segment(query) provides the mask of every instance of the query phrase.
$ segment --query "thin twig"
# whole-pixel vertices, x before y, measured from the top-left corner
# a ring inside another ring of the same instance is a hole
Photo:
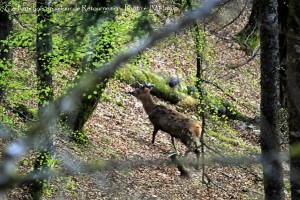
[[[251,57],[244,61],[244,62],[233,66],[229,64],[228,66],[232,66],[228,68],[232,69],[236,69],[241,67],[247,64],[253,60],[254,60],[254,59],[260,52],[260,46],[259,46],[252,55]]]
[[[254,176],[259,180],[263,180],[262,177],[261,178],[258,174],[251,171],[247,168],[242,166],[239,164],[233,161],[232,160],[232,164],[233,164],[246,171]],[[203,144],[210,150],[224,158],[226,158],[226,156],[225,156],[216,150],[210,147],[205,143]]]
[[[243,8],[242,9],[236,17],[228,23],[220,28],[222,31],[224,29],[235,22],[242,14],[246,9],[246,8],[248,4],[248,0],[246,0],[246,1]]]

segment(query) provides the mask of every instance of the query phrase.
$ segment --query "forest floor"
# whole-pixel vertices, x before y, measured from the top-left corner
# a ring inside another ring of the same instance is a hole
[[[140,102],[128,94],[133,88],[117,80],[111,80],[105,91],[104,98],[98,105],[85,127],[90,142],[87,146],[73,144],[63,138],[58,138],[57,149],[57,157],[63,159],[66,155],[77,164],[82,161],[88,161],[92,162],[98,159],[108,160],[115,160],[119,165],[113,164],[104,170],[90,174],[78,174],[66,177],[52,179],[48,193],[44,195],[43,199],[63,199],[68,200],[79,199],[126,199],[130,200],[139,199],[203,199],[264,199],[262,182],[259,178],[262,174],[260,165],[250,164],[243,166],[232,164],[223,165],[209,162],[205,169],[205,173],[209,178],[211,182],[206,184],[202,183],[202,170],[195,170],[190,164],[187,167],[191,177],[187,179],[180,176],[176,166],[171,164],[169,156],[173,151],[168,134],[159,131],[154,145],[151,144],[151,140],[153,128]],[[235,64],[242,63],[249,58],[231,38],[245,23],[246,16],[242,17],[226,29],[218,30],[209,37],[215,49],[214,54],[214,64],[209,71],[207,79],[224,88],[229,88],[233,97],[239,100],[237,106],[240,112],[251,117],[259,116],[259,67],[257,58],[242,66],[234,69],[230,67]],[[210,158],[224,156],[239,156],[259,153],[259,129],[256,125],[238,121],[216,122],[208,118],[208,128],[217,133],[216,135],[206,134],[205,139],[206,145],[220,153],[206,149],[205,157]],[[185,58],[194,55],[193,39],[186,30],[174,36],[178,41],[174,42],[164,41],[148,50],[151,57],[149,66],[151,70],[171,76],[180,71],[186,79],[195,73],[195,58],[188,62]],[[29,199],[19,187],[9,192],[7,199]],[[157,103],[166,105],[175,110],[175,106],[156,98]],[[222,92],[208,84],[217,93],[227,98]],[[221,129],[224,127],[236,134],[231,134]],[[179,150],[182,154],[185,148],[180,144]],[[189,154],[188,158],[191,160],[195,159],[195,155]],[[187,111],[185,114],[190,116],[195,114]]]
[[[209,164],[204,171],[211,180],[211,184],[202,184],[202,170],[196,170],[191,166],[187,166],[191,179],[181,178],[175,165],[170,164],[169,156],[173,151],[170,141],[170,137],[165,133],[159,132],[154,146],[151,144],[152,126],[147,117],[140,102],[127,93],[134,89],[120,81],[112,81],[108,86],[105,96],[110,99],[100,103],[85,128],[91,143],[87,147],[71,144],[63,140],[59,141],[58,150],[58,157],[68,156],[76,164],[81,160],[92,162],[96,159],[113,160],[119,161],[119,166],[114,165],[102,171],[88,175],[80,174],[52,182],[51,190],[52,194],[44,199],[142,199],[263,199],[263,193],[262,182],[257,178],[262,176],[260,167],[256,165],[240,166],[233,164],[226,165],[214,164]],[[234,144],[221,145],[217,138],[207,135],[204,139],[209,146],[224,155],[243,155],[243,152],[247,152],[244,145],[239,144],[238,141]],[[253,135],[252,129],[240,129],[237,122],[228,122],[242,135]],[[244,137],[244,142],[252,146],[257,146],[258,142]],[[207,151],[206,157],[220,156],[212,152]],[[190,161],[195,159],[195,155],[189,154]],[[181,144],[179,152],[184,153],[184,148]],[[157,99],[160,104],[168,104]]]

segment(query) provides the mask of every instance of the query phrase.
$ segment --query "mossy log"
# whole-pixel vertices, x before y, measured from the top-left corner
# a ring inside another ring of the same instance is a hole
[[[145,69],[134,67],[124,67],[117,71],[115,77],[120,80],[132,86],[136,86],[136,81],[142,83],[146,82],[150,83],[155,84],[155,88],[150,93],[160,98],[173,104],[177,104],[183,107],[188,108],[196,107],[199,101],[195,97],[188,94],[188,87],[185,83],[181,81],[179,85],[174,88],[170,87],[168,83],[170,78],[167,77],[144,68]],[[213,99],[208,97],[205,101],[206,106],[211,113],[216,114],[220,116],[225,116],[229,118],[229,119],[245,121],[250,121],[253,119],[248,117],[237,111],[236,106],[230,103],[226,100],[220,97],[216,97]],[[212,96],[211,94],[206,96]]]
[[[178,87],[172,88],[168,85],[169,80],[170,79],[164,76],[150,71],[146,69],[142,69],[135,67],[125,67],[123,68],[122,68],[116,72],[116,78],[124,82],[133,86],[136,84],[136,81],[142,83],[146,82],[155,84],[155,88],[150,93],[173,104],[176,104],[181,101],[188,96],[182,84]]]

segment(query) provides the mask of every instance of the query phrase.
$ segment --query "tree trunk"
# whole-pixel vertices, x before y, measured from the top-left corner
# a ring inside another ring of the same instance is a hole
[[[239,34],[241,34],[246,33],[244,34],[249,35],[254,32],[258,32],[259,31],[258,27],[259,17],[259,4],[258,0],[253,0],[252,5],[252,7],[251,14],[250,14],[248,22],[243,29]]]
[[[261,25],[260,29],[261,49],[261,134],[260,138],[262,154],[262,160],[264,181],[265,199],[270,200],[280,200],[284,199],[282,162],[279,157],[280,151],[278,121],[279,99],[279,58],[278,60],[279,52],[278,27],[277,14],[277,0],[265,0],[260,2],[260,19]]]
[[[253,51],[255,47],[255,46],[252,45],[257,43],[253,42],[254,39],[255,41],[258,39],[259,25],[258,26],[259,18],[259,0],[253,0],[252,4],[252,8],[251,13],[249,17],[248,23],[245,26],[236,36],[237,40],[245,50],[247,52],[245,53],[251,54]]]
[[[37,28],[36,42],[37,54],[37,71],[39,100],[38,104],[39,110],[39,114],[42,116],[47,109],[49,102],[53,100],[53,95],[52,76],[51,71],[52,37],[52,33],[51,20],[52,14],[50,9],[51,7],[51,0],[37,0],[36,2]],[[51,167],[49,165],[49,161],[54,153],[54,145],[55,131],[50,125],[49,127],[45,127],[45,131],[47,131],[47,138],[45,138],[44,143],[39,146],[38,152],[36,156],[34,165],[33,176],[42,174],[48,172]],[[42,199],[43,190],[44,190],[45,179],[37,178],[30,183],[30,191],[32,196],[34,200]]]
[[[63,117],[65,120],[67,126],[72,132],[70,138],[80,143],[87,143],[88,139],[83,131],[83,127],[95,109],[106,87],[107,80],[102,81],[99,79],[99,83],[91,88],[85,92],[85,96],[81,97],[81,98],[76,107],[71,113],[65,113]],[[84,57],[82,67],[79,72],[77,77],[83,76],[87,71],[87,73],[98,67],[97,65],[100,65],[106,62],[108,62],[112,55],[112,53],[115,47],[114,42],[115,38],[111,35],[107,35],[107,32],[114,33],[114,30],[109,27],[110,26],[105,26],[97,39],[97,41],[95,44],[95,49],[90,49],[93,53],[88,55]],[[74,84],[77,84],[78,79],[76,79]],[[99,42],[101,44],[99,48],[98,46]]]
[[[280,72],[280,101],[281,107],[286,108],[287,106],[287,93],[286,89],[287,85],[286,81],[286,68],[287,62],[286,64],[287,44],[287,40],[286,36],[287,32],[287,22],[288,14],[287,16],[288,10],[288,6],[289,0],[278,0],[278,11],[279,31],[279,52]]]
[[[12,30],[12,21],[11,17],[8,12],[7,13],[4,9],[0,9],[0,57],[0,79],[4,79],[5,75],[6,68],[9,68],[12,63],[12,54],[11,47],[3,42],[3,41],[7,40],[11,30]],[[5,86],[4,84],[0,84],[0,99],[2,98],[5,90]],[[9,3],[9,0],[5,0],[0,3],[0,6],[4,5],[3,6],[3,7]]]
[[[53,97],[53,89],[52,82],[51,65],[52,43],[52,32],[51,23],[50,18],[51,20],[51,11],[47,10],[48,7],[50,7],[50,2],[52,1],[46,0],[37,0],[37,24],[38,24],[36,41],[37,49],[37,70],[38,84],[39,100],[38,105],[40,109],[50,101],[52,101]]]
[[[71,137],[71,139],[79,143],[86,143],[88,139],[87,138],[83,131],[83,127],[84,125],[90,117],[98,104],[99,101],[101,97],[106,86],[107,80],[103,80],[105,81],[96,85],[92,88],[90,90],[86,91],[86,96],[82,97],[80,101],[76,107],[71,113],[67,113],[64,117],[66,119],[66,123],[68,127],[72,132]]]
[[[196,85],[198,92],[199,90],[199,95],[198,99],[199,103],[197,107],[198,114],[201,118],[202,122],[202,130],[201,135],[199,139],[201,143],[201,153],[202,167],[201,165],[202,173],[202,183],[205,183],[205,153],[204,144],[205,124],[206,124],[205,117],[205,99],[204,90],[203,79],[204,75],[203,64],[203,53],[205,46],[203,43],[205,44],[205,33],[201,33],[200,28],[201,30],[201,28],[198,22],[194,22],[195,36],[196,56]]]
[[[290,174],[291,192],[291,196],[293,200],[300,199],[300,155],[299,151],[300,143],[300,88],[299,84],[300,78],[300,42],[299,38],[300,32],[300,26],[299,22],[300,16],[300,5],[298,0],[290,0],[289,3],[288,28],[287,39],[287,72],[288,104],[288,114],[289,116],[288,121],[289,127],[290,149]]]

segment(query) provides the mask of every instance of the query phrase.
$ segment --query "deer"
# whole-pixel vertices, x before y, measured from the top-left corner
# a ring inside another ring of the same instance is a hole
[[[139,88],[129,93],[135,97],[141,102],[146,113],[151,123],[153,124],[154,128],[152,135],[152,144],[154,144],[156,135],[159,130],[168,133],[171,137],[172,144],[177,155],[177,149],[175,141],[175,138],[179,140],[187,147],[187,151],[185,152],[184,156],[193,151],[196,155],[197,161],[196,169],[200,168],[199,167],[199,162],[200,154],[199,147],[201,146],[200,139],[202,128],[200,124],[195,120],[189,118],[180,113],[161,105],[155,103],[150,93],[150,92],[156,85],[148,83],[142,84],[137,82]]]

